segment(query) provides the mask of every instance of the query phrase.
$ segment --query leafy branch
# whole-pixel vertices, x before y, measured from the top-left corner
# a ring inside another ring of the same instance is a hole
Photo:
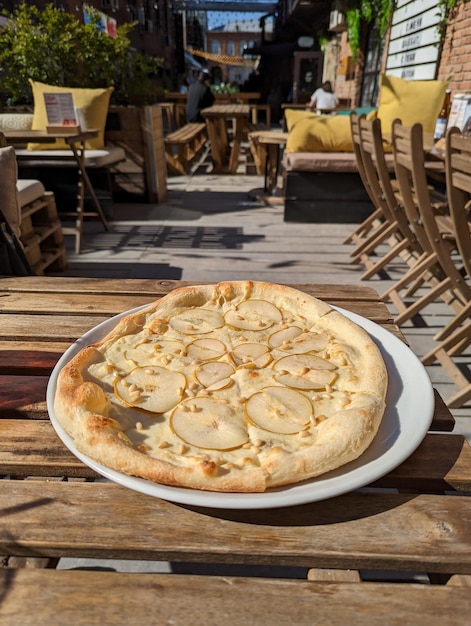
[[[396,4],[396,0],[350,0],[346,12],[346,19],[349,42],[353,58],[356,59],[361,43],[361,29],[364,22],[376,27],[381,35],[384,35],[390,23]],[[444,0],[448,2],[453,0]]]
[[[349,0],[346,11],[346,19],[349,42],[353,58],[356,59],[361,43],[361,30],[364,23],[368,24],[377,28],[380,35],[384,35],[390,24],[392,16],[396,6],[396,0]],[[463,0],[438,0],[437,7],[442,18],[438,24],[438,28],[441,38],[444,37],[449,18]]]

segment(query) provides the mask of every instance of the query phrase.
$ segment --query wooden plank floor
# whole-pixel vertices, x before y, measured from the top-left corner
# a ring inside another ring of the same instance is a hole
[[[169,177],[167,199],[159,204],[115,204],[109,231],[104,232],[99,222],[86,222],[83,252],[77,256],[73,250],[73,238],[66,237],[68,269],[58,275],[71,276],[176,279],[210,281],[238,279],[254,279],[285,283],[328,283],[361,284],[362,267],[350,263],[349,255],[351,247],[342,243],[353,228],[354,224],[300,224],[283,222],[283,204],[267,205],[253,199],[249,192],[264,185],[262,177],[247,174],[250,166],[242,162],[237,175],[213,175],[204,155],[201,162],[189,176]],[[445,304],[435,303],[426,309],[424,315],[404,324],[402,329],[413,351],[420,357],[434,345],[433,335],[452,313]],[[426,368],[433,383],[445,400],[457,390],[438,364]],[[381,293],[402,274],[402,264],[390,267],[387,275],[377,276],[366,283]],[[471,402],[465,408],[452,410],[458,422],[456,429],[471,439]],[[461,357],[464,369],[470,369],[471,354],[471,349]],[[389,304],[392,315],[395,308]]]

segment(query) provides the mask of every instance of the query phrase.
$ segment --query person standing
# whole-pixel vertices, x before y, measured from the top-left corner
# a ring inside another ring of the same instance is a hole
[[[214,102],[215,98],[210,88],[210,75],[208,70],[202,70],[199,75],[198,80],[194,82],[189,86],[186,107],[186,117],[187,123],[204,122],[201,112],[202,109],[212,106]]]
[[[312,95],[309,104],[310,109],[317,108],[317,113],[321,113],[325,110],[333,109],[338,106],[339,102],[337,96],[333,93],[331,81],[325,81],[320,88],[316,89]]]

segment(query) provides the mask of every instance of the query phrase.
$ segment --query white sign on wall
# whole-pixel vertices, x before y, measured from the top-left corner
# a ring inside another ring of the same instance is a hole
[[[386,74],[395,76],[409,80],[430,80],[435,79],[440,56],[440,38],[438,27],[442,17],[436,0],[399,0],[392,19],[391,32],[386,65]]]

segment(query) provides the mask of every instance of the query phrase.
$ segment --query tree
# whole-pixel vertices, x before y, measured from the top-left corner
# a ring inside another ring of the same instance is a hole
[[[57,9],[51,3],[42,11],[36,7],[21,3],[11,14],[5,13],[8,20],[0,29],[0,83],[7,94],[9,104],[31,104],[32,94],[28,78],[56,86],[92,88],[114,86],[113,101],[119,104],[148,104],[159,100],[158,76],[164,66],[161,58],[151,58],[132,51],[129,33],[137,24],[131,23],[118,26],[115,37],[110,37],[102,28],[99,14],[90,8],[88,24],[83,24],[72,15]]]

